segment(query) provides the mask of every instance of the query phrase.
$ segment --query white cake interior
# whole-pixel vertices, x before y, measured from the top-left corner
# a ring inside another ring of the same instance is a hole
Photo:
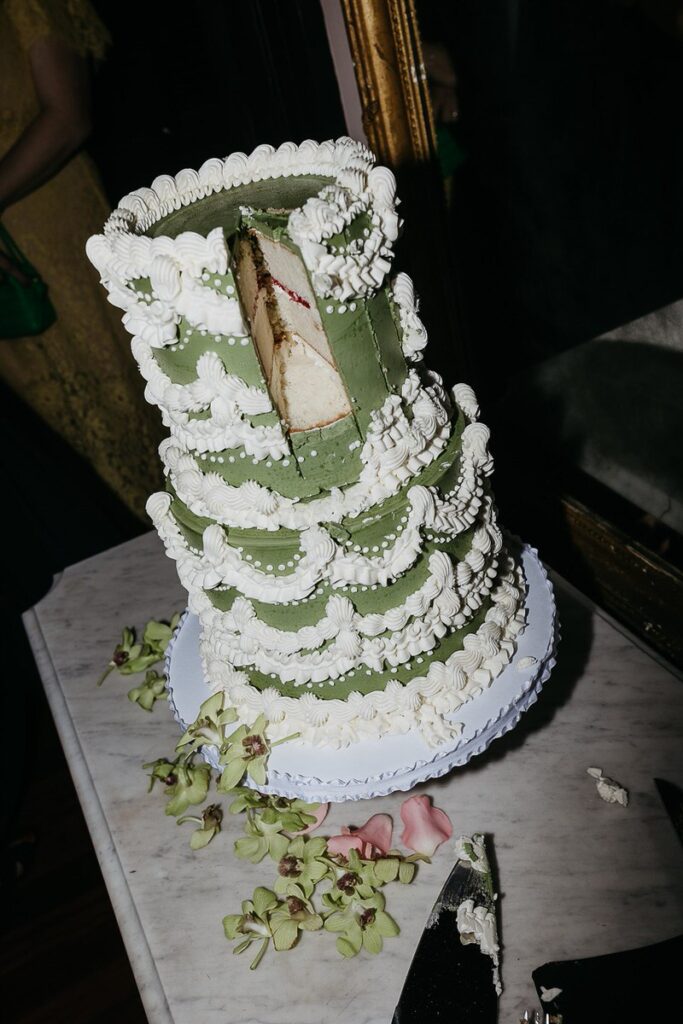
[[[326,336],[302,261],[285,246],[252,229],[239,242],[237,253],[237,280],[241,298],[272,398],[290,431],[304,431],[328,425],[350,414],[351,407]]]

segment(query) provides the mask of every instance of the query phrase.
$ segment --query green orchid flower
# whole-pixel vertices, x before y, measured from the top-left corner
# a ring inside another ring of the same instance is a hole
[[[180,618],[179,614],[175,614],[169,624],[154,620],[147,622],[143,631],[142,643],[136,642],[135,630],[127,627],[123,629],[121,640],[115,648],[111,659],[96,685],[100,686],[111,672],[115,670],[125,676],[146,670],[163,658],[168,644]]]
[[[376,891],[373,896],[365,899],[354,898],[352,902],[343,908],[335,911],[324,919],[324,928],[331,932],[338,933],[337,948],[341,955],[348,958],[356,955],[363,948],[374,955],[382,951],[384,938],[394,937],[399,934],[399,928],[395,921],[385,911],[385,900],[382,893]]]
[[[269,798],[271,808],[279,815],[283,831],[290,833],[301,832],[316,821],[315,813],[320,806],[319,802],[311,804],[299,799],[289,799],[281,797],[273,796]]]
[[[183,813],[189,806],[203,803],[206,798],[211,778],[211,768],[205,764],[197,766],[189,764],[179,764],[177,770],[177,782],[167,788],[167,794],[170,798],[165,808],[165,813],[170,816],[176,816]]]
[[[145,769],[150,769],[150,791],[158,778],[166,787],[166,794],[169,798],[165,811],[166,815],[177,816],[183,813],[189,806],[202,803],[206,798],[211,778],[211,768],[206,764],[196,766],[179,757],[173,762],[162,759],[142,765]]]
[[[298,737],[298,732],[271,743],[266,736],[267,721],[264,715],[260,715],[250,727],[242,725],[227,737],[220,755],[220,762],[223,767],[223,772],[218,787],[221,792],[229,792],[239,784],[245,773],[251,778],[257,787],[266,784],[266,768],[267,760],[272,748]]]
[[[187,815],[177,819],[178,826],[188,821],[199,824],[199,828],[194,831],[190,839],[190,845],[193,850],[197,850],[206,846],[221,829],[223,814],[220,805],[211,804],[204,809],[201,816]]]
[[[246,772],[257,786],[266,784],[266,764],[270,746],[265,735],[266,721],[265,716],[260,715],[250,728],[242,725],[227,737],[226,745],[220,756],[220,762],[223,767],[223,771],[219,786],[222,792],[230,790],[240,782]]]
[[[156,701],[167,695],[166,686],[166,676],[158,673],[155,669],[151,669],[146,672],[145,680],[141,685],[132,689],[128,693],[128,697],[132,702],[136,703],[146,711],[151,711]]]
[[[122,675],[129,675],[144,671],[160,659],[156,654],[152,654],[149,648],[145,644],[137,643],[134,630],[127,627],[122,630],[121,640],[116,646],[107,667],[99,679],[97,685],[100,686],[111,672],[115,670]]]
[[[272,937],[269,915],[277,906],[279,901],[275,893],[263,887],[258,887],[254,891],[252,900],[243,901],[241,914],[226,915],[222,920],[225,937],[230,940],[241,938],[240,942],[233,949],[233,954],[240,954],[250,947],[252,943],[260,941],[259,949],[250,966],[252,970],[256,969],[267,949]]]
[[[376,862],[361,858],[358,851],[351,849],[346,858],[327,859],[327,863],[331,870],[330,874],[333,881],[332,887],[323,897],[323,901],[329,908],[337,909],[346,907],[358,900],[372,898],[377,888],[384,883],[379,880],[375,868]]]
[[[230,813],[235,814],[241,813],[247,810],[261,810],[270,809],[278,816],[282,830],[289,833],[301,832],[315,821],[315,814],[320,804],[308,804],[301,800],[268,795],[247,787],[234,787],[230,790],[234,798],[229,807]]]
[[[150,769],[149,774],[150,781],[147,792],[151,792],[156,781],[160,781],[167,785],[171,785],[175,783],[176,779],[175,773],[177,761],[169,761],[163,757],[156,760],[143,764],[143,769]]]
[[[197,718],[186,730],[176,745],[177,751],[187,748],[187,752],[196,751],[202,746],[209,745],[215,746],[221,752],[226,745],[225,726],[237,721],[237,714],[233,707],[224,707],[225,693],[219,692],[214,694],[201,704]]]
[[[162,621],[150,620],[145,624],[142,640],[143,644],[148,647],[150,653],[156,654],[156,660],[161,660],[164,656],[168,645],[177,626],[180,619],[180,613],[175,613],[168,624]]]
[[[271,806],[271,796],[261,793],[257,790],[246,787],[235,786],[230,791],[233,799],[229,807],[229,812],[233,814],[237,814],[252,810],[263,810]]]
[[[300,931],[313,931],[320,930],[323,926],[323,918],[315,910],[301,887],[293,886],[286,899],[280,902],[270,915],[270,922],[275,950],[281,951],[291,949],[297,942]]]
[[[235,854],[238,858],[248,860],[252,863],[259,863],[268,854],[274,861],[279,862],[286,856],[290,842],[289,838],[282,833],[279,817],[268,807],[261,813],[248,812],[244,828],[247,835],[237,840],[234,845]]]
[[[329,866],[322,858],[326,851],[326,841],[323,837],[309,838],[301,836],[289,842],[286,854],[278,863],[278,877],[273,888],[277,893],[283,895],[297,895],[301,890],[307,899],[312,895],[317,883],[330,872]]]
[[[242,938],[232,953],[239,954],[247,949],[255,942],[260,942],[258,951],[250,966],[252,970],[258,966],[271,941],[277,952],[291,949],[297,942],[300,931],[320,930],[324,923],[301,891],[281,901],[273,891],[260,886],[254,892],[252,900],[243,902],[241,915],[227,915],[223,920],[224,933],[229,940]]]

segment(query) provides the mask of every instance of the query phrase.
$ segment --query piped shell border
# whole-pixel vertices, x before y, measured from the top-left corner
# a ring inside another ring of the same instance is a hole
[[[545,589],[545,598],[551,606],[551,629],[545,654],[533,667],[532,672],[515,687],[516,697],[500,707],[498,714],[490,718],[466,739],[459,737],[445,751],[442,747],[430,758],[361,779],[324,779],[270,770],[268,774],[268,785],[259,787],[262,792],[294,799],[304,799],[310,802],[340,802],[381,797],[396,791],[407,791],[432,778],[440,778],[484,752],[494,740],[508,733],[518,724],[523,713],[535,704],[556,663],[557,649],[561,636],[552,584],[536,549],[528,545],[519,545],[532,557],[540,572]],[[187,727],[174,702],[171,666],[174,646],[188,616],[186,609],[167,648],[165,663],[169,705],[175,720],[183,732]],[[202,754],[207,762],[217,769],[218,765],[216,751],[202,748]],[[504,671],[517,670],[519,654],[516,654]]]

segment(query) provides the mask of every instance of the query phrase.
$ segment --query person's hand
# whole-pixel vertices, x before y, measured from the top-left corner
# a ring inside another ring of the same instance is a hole
[[[0,275],[7,274],[17,279],[24,287],[30,283],[30,278],[26,275],[24,271],[15,264],[10,257],[0,250]]]

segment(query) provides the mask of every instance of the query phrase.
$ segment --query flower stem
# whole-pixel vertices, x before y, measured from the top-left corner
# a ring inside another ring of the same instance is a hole
[[[271,749],[277,746],[290,741],[294,739],[299,738],[301,734],[300,732],[297,732],[293,734],[270,743]]]
[[[326,856],[320,856],[318,859],[334,870],[335,877],[339,877],[347,871],[349,870],[348,865],[344,866]]]
[[[263,941],[257,954],[250,966],[250,970],[255,970],[258,966],[265,953],[269,943],[270,939],[269,937],[265,937]]]
[[[108,676],[113,670],[117,666],[111,661],[97,682],[97,686],[100,687]]]

